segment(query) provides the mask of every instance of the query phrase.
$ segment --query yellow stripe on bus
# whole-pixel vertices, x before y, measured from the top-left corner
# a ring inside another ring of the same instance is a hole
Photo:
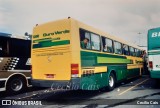
[[[127,67],[127,69],[130,69],[141,68],[143,67],[143,65],[137,64],[128,64]]]

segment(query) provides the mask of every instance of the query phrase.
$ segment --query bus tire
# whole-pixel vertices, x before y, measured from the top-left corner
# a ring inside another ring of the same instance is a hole
[[[15,94],[20,93],[26,89],[27,88],[26,79],[24,77],[20,76],[15,76],[11,78],[7,81],[6,89],[7,93],[11,94]]]
[[[107,89],[110,91],[112,91],[114,89],[115,85],[115,75],[112,73],[110,73],[108,81],[108,85]]]

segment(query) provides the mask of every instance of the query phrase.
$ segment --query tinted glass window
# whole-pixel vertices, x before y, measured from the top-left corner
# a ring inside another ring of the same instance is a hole
[[[0,37],[0,56],[3,57],[30,57],[31,51],[31,41],[29,40],[25,40],[13,38],[4,37]]]
[[[9,52],[9,56],[14,57],[30,57],[31,51],[31,41],[29,40],[15,39],[14,38],[10,40],[9,48],[10,54]]]
[[[84,49],[101,50],[100,49],[101,45],[100,44],[100,36],[96,34],[92,33],[82,29],[80,29],[80,40],[81,48]]]
[[[137,57],[141,57],[141,51],[138,49],[136,49],[136,55]]]
[[[130,47],[130,54],[131,56],[135,56],[135,49],[132,47]]]
[[[113,41],[110,39],[103,37],[102,36],[103,47],[103,51],[106,52],[113,53]]]
[[[90,40],[90,33],[82,29],[80,29],[80,44],[82,49],[91,49]]]
[[[122,54],[122,44],[116,41],[114,41],[114,52],[117,54]]]
[[[129,46],[124,44],[123,43],[122,52],[124,55],[130,55],[129,50]]]
[[[92,50],[100,50],[100,36],[95,34],[91,33],[91,46]]]
[[[9,54],[9,38],[5,37],[0,37],[0,56],[3,57],[7,57]]]
[[[135,48],[135,56],[138,56],[138,49]]]

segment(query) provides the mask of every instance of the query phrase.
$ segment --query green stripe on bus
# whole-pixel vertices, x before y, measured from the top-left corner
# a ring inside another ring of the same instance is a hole
[[[102,66],[106,65],[104,66],[111,64],[121,64],[121,63],[126,65],[127,64],[132,64],[133,62],[132,60],[128,59],[124,56],[115,55],[109,54],[99,53],[95,52],[81,51],[81,66]]]
[[[53,39],[49,38],[45,38],[43,39],[33,40],[33,43],[37,43],[47,41],[51,41]]]
[[[148,55],[159,55],[160,53],[160,51],[156,52],[148,52]]]
[[[125,64],[129,63],[132,63],[132,61],[128,59],[118,58],[104,57],[97,57],[97,62],[100,63],[127,63]]]
[[[160,76],[160,70],[158,71],[150,71],[150,77],[153,78],[158,78],[159,80]]]
[[[41,48],[54,46],[65,45],[70,44],[70,41],[68,40],[64,40],[62,41],[58,41],[54,42],[50,41],[39,42],[39,44],[35,44],[34,43],[33,48]]]

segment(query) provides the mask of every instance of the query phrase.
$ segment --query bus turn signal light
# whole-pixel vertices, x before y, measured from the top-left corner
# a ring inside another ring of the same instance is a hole
[[[79,71],[79,65],[77,64],[71,64],[71,73],[72,77],[78,77]]]

